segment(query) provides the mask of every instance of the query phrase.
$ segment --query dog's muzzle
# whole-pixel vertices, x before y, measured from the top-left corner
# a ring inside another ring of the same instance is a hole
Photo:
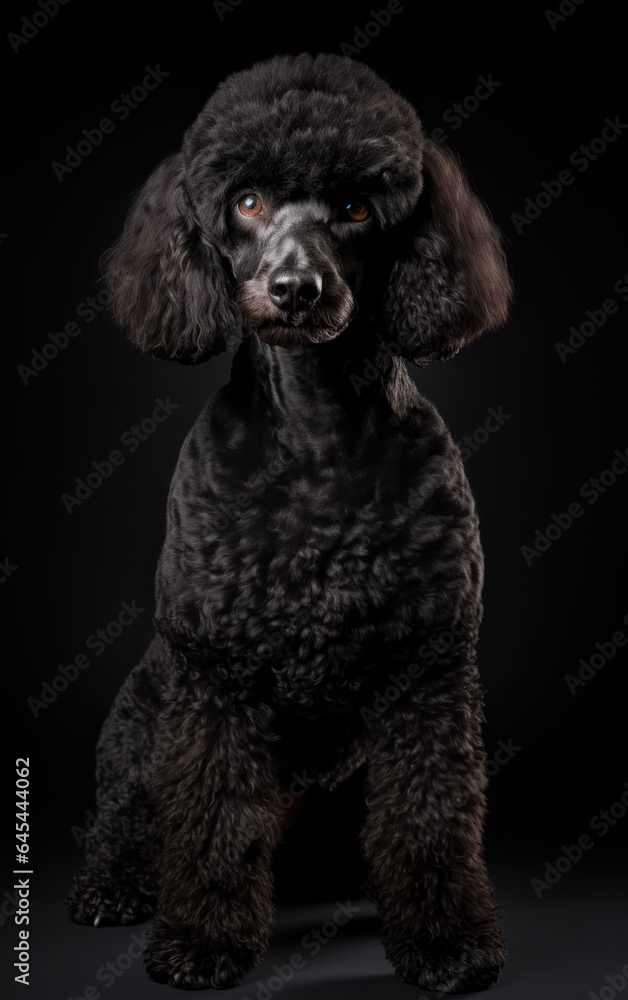
[[[347,327],[356,306],[351,289],[341,273],[342,261],[320,222],[314,219],[302,220],[296,225],[289,225],[275,232],[265,247],[255,276],[241,283],[235,298],[245,321],[263,342],[284,346],[324,342],[335,338]]]

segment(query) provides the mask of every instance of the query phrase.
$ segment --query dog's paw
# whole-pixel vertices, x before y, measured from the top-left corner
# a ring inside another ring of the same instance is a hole
[[[417,945],[400,946],[388,955],[401,979],[426,990],[445,993],[465,993],[486,989],[498,981],[505,959],[506,951],[504,939],[498,930],[486,941],[470,935],[461,936],[456,942],[449,939],[438,939],[427,943],[422,941]]]
[[[194,933],[170,928],[164,921],[156,920],[148,939],[144,955],[144,962],[147,973],[154,981],[183,989],[226,989],[237,985],[257,962],[252,949],[226,949],[224,945],[218,945]]]
[[[141,878],[133,879],[131,873],[110,868],[100,863],[88,865],[77,873],[72,882],[66,901],[66,906],[73,921],[80,924],[90,924],[95,926],[126,925],[141,923],[150,918],[153,912],[155,899],[151,892],[141,884]]]

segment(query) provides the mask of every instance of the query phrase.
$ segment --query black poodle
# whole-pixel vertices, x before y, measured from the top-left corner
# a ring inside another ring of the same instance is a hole
[[[78,923],[127,924],[156,915],[144,958],[151,978],[183,988],[233,987],[265,956],[273,917],[273,852],[281,840],[295,772],[330,789],[364,764],[367,799],[362,841],[386,954],[402,980],[450,993],[487,987],[498,978],[506,951],[481,850],[486,781],[481,729],[483,701],[474,652],[481,616],[483,560],[473,499],[458,450],[436,409],[418,393],[405,365],[447,358],[506,317],[510,285],[499,236],[451,153],[426,138],[413,108],[367,67],[342,56],[280,56],[228,77],[185,134],[182,151],[161,163],[141,191],[106,268],[116,318],[141,348],[157,357],[199,363],[238,342],[229,383],[208,401],[184,443],[168,498],[167,533],[156,577],[156,636],[115,699],[98,744],[98,823],[88,843],[88,865],[75,877],[67,905]]]

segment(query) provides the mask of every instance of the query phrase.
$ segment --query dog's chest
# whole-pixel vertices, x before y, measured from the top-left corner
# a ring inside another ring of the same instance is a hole
[[[390,640],[412,630],[426,571],[413,544],[420,516],[412,489],[402,484],[393,468],[377,463],[357,471],[354,462],[341,463],[336,455],[334,462],[283,462],[279,456],[265,465],[258,476],[249,477],[227,503],[222,492],[207,505],[203,518],[195,514],[194,527],[203,534],[204,558],[194,563],[202,596],[202,618],[197,627],[212,645],[217,645],[236,676],[257,682],[273,677],[273,700],[292,704],[339,703],[360,689],[371,666],[382,659]],[[434,538],[434,517],[424,522]]]
[[[425,622],[446,618],[471,578],[462,564],[444,588],[441,550],[447,559],[477,531],[462,466],[442,437],[412,443],[397,436],[357,453],[338,449],[302,456],[279,449],[251,458],[252,446],[213,457],[207,474],[199,478],[194,437],[189,441],[169,503],[169,529],[158,576],[158,618],[172,630],[208,650],[225,683],[257,684],[277,702],[301,707],[350,705],[375,666],[385,663]]]
[[[236,583],[240,594],[231,602],[236,608],[245,603],[251,612],[280,613],[285,607],[320,607],[330,624],[335,618],[341,626],[351,614],[363,615],[380,604],[401,585],[413,567],[403,559],[401,542],[415,513],[398,502],[400,489],[392,481],[393,471],[375,467],[357,472],[352,462],[318,460],[300,463],[277,455],[254,477],[249,477],[231,503],[220,502],[212,524],[215,545],[209,554],[211,566],[225,568],[231,583]]]

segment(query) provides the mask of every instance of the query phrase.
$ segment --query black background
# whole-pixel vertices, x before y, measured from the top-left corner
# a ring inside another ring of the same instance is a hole
[[[625,650],[620,650],[573,696],[564,680],[624,626],[628,597],[624,586],[626,474],[590,505],[578,490],[628,447],[623,339],[628,305],[613,288],[627,271],[625,190],[627,137],[623,132],[581,173],[569,155],[601,134],[606,117],[628,123],[624,77],[625,51],[616,5],[584,1],[552,29],[542,4],[430,4],[409,1],[358,55],[415,104],[427,130],[443,128],[502,231],[517,294],[509,322],[445,364],[411,372],[421,391],[437,405],[458,440],[482,426],[491,406],[511,415],[465,464],[478,504],[486,557],[485,614],[479,653],[487,703],[486,745],[491,758],[503,740],[519,748],[491,779],[488,830],[489,858],[526,858],[528,880],[589,828],[590,817],[618,800],[628,779],[625,752]],[[31,757],[33,844],[38,866],[81,857],[72,828],[84,826],[93,802],[94,741],[114,694],[149,642],[153,606],[153,576],[164,529],[165,498],[179,448],[203,401],[229,378],[229,354],[197,369],[152,361],[131,347],[104,312],[87,324],[75,309],[99,290],[99,258],[115,240],[134,192],[161,159],[178,148],[182,133],[224,75],[279,52],[339,52],[383,5],[364,3],[287,4],[246,0],[221,15],[211,3],[87,5],[71,0],[17,52],[3,39],[7,106],[0,253],[4,282],[3,391],[9,474],[3,493],[8,504],[0,556],[16,567],[3,581],[5,676],[12,689],[5,765],[10,804],[15,756]],[[359,787],[307,807],[311,820],[293,833],[286,852],[307,850],[308,862],[284,884],[285,897],[306,899],[325,892],[320,873],[356,886],[360,868],[350,845],[359,816]],[[60,498],[116,447],[125,454],[125,463],[69,515]],[[529,567],[520,550],[575,500],[585,513]],[[92,663],[35,718],[26,700],[83,651]],[[61,183],[51,167],[107,115],[116,127]],[[134,600],[145,610],[100,657],[88,653],[86,638],[116,618],[123,602]],[[25,385],[17,368],[72,319],[82,331]],[[121,433],[151,415],[156,399],[168,396],[179,408],[132,454],[119,445]],[[618,310],[563,363],[554,346],[611,297]],[[116,98],[140,84],[149,65],[169,74],[123,122],[108,109]],[[565,168],[575,179],[518,234],[512,218]],[[457,129],[443,121],[445,111],[473,94],[481,75],[500,84]],[[620,819],[591,852],[613,862],[625,841],[628,819]],[[35,2],[5,9],[3,34],[20,31]]]

